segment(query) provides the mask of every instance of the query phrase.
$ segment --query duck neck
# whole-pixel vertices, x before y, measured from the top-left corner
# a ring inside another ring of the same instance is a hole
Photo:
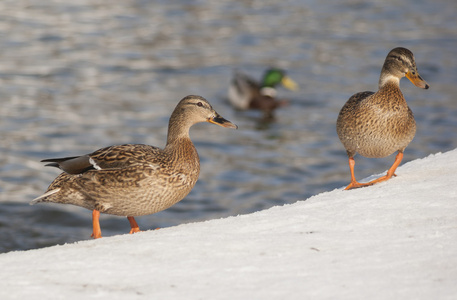
[[[388,73],[386,73],[382,72],[380,77],[378,85],[380,90],[383,89],[387,84],[390,88],[393,85],[397,88],[399,89],[400,83],[400,78],[396,76],[394,76]]]
[[[400,78],[393,76],[384,76],[386,77],[381,77],[379,83],[379,91],[376,93],[383,95],[387,99],[389,99],[389,103],[393,104],[396,103],[402,105],[406,105],[406,101],[400,89],[399,83],[400,79]]]
[[[182,157],[192,157],[196,154],[196,150],[190,138],[189,133],[190,127],[193,125],[186,122],[184,118],[177,118],[172,115],[170,119],[168,130],[167,143],[164,150],[169,153],[175,156]]]
[[[260,90],[261,95],[268,96],[273,98],[277,96],[276,95],[277,93],[275,88],[271,87],[262,87]]]

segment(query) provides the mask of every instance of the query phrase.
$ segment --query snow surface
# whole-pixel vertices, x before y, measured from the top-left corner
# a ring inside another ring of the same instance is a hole
[[[317,195],[303,201],[250,214],[148,231],[132,235],[127,234],[34,250],[0,254],[0,299],[428,299],[457,299],[457,149],[446,153],[434,155],[405,164],[397,170],[398,177],[374,186],[350,191],[335,190]]]

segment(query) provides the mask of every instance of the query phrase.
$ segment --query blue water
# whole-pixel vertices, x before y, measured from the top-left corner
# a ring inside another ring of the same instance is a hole
[[[33,4],[10,0],[0,2],[0,97],[0,252],[30,249],[88,239],[91,233],[91,212],[78,207],[53,204],[29,206],[30,201],[44,192],[59,172],[38,162],[45,158],[84,154],[112,144],[143,143],[164,147],[169,115],[179,100],[189,94],[199,94],[208,99],[219,113],[239,126],[239,130],[229,130],[209,124],[197,124],[190,132],[201,157],[201,175],[197,185],[188,197],[170,209],[154,215],[136,218],[144,230],[247,213],[301,200],[322,192],[345,186],[350,181],[346,154],[336,135],[335,123],[339,110],[347,99],[356,92],[376,89],[381,66],[388,51],[397,46],[406,47],[413,51],[421,75],[432,87],[428,90],[418,89],[404,78],[401,83],[402,90],[416,118],[418,129],[415,138],[406,150],[404,162],[457,148],[457,3],[453,0],[423,1],[337,1],[327,2],[307,0],[275,1],[151,1],[147,0],[98,3],[68,3],[60,1],[44,1]],[[279,89],[280,96],[289,99],[289,105],[276,112],[276,122],[263,124],[259,112],[235,112],[226,101],[227,86],[235,68],[258,78],[268,66],[282,67],[300,86],[300,92]],[[387,170],[395,158],[371,159],[356,157],[356,175],[359,179]],[[124,218],[102,215],[101,224],[104,236],[128,233],[130,224]]]

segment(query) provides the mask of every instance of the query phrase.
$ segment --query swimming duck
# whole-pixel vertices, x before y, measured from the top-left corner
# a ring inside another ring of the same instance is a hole
[[[413,54],[409,49],[398,47],[389,52],[383,65],[379,81],[379,89],[376,93],[368,91],[357,93],[350,97],[339,113],[336,126],[338,135],[347,152],[351,176],[351,181],[346,190],[370,185],[390,179],[403,158],[403,152],[415,135],[416,129],[415,119],[403,96],[399,85],[400,79],[406,76],[417,87],[428,89],[429,85],[422,79],[418,72]],[[369,158],[379,158],[388,156],[398,151],[394,162],[386,175],[367,183],[357,183],[354,173],[355,162],[354,157],[356,153]]]
[[[141,231],[134,217],[151,214],[164,210],[182,200],[193,188],[198,178],[200,170],[199,156],[189,136],[189,130],[192,125],[201,122],[208,122],[228,128],[237,128],[237,126],[219,115],[203,97],[190,95],[182,99],[175,108],[169,120],[167,142],[164,149],[142,144],[129,144],[112,146],[100,149],[90,154],[80,156],[42,160],[49,166],[57,167],[64,170],[50,185],[45,194],[35,199],[30,203],[50,202],[76,205],[92,210],[93,231],[92,238],[101,238],[101,231],[99,221],[100,213],[122,216],[126,216],[130,223],[131,228],[130,233]]]
[[[287,76],[283,70],[271,68],[264,73],[261,83],[259,83],[247,75],[237,72],[231,82],[228,92],[228,98],[230,103],[237,109],[241,110],[254,109],[263,111],[266,116],[273,116],[272,114],[275,109],[285,104],[285,101],[276,99],[276,91],[275,87],[281,83],[285,88],[292,90],[297,90],[298,86],[291,78]]]

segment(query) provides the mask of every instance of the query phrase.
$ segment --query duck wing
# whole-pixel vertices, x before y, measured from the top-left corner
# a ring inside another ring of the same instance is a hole
[[[238,72],[237,72],[232,80],[232,84],[237,87],[239,93],[241,94],[250,92],[255,91],[259,91],[260,89],[260,85],[256,80],[249,76],[245,74]]]
[[[90,154],[79,156],[60,158],[54,158],[42,160],[42,162],[48,162],[47,166],[57,167],[69,174],[81,174],[91,170],[98,170],[121,169],[145,163],[148,158],[158,152],[160,149],[152,146],[139,144],[125,144],[102,148]]]
[[[239,109],[248,109],[250,103],[254,97],[260,95],[260,84],[255,80],[249,76],[243,73],[237,72],[232,79],[229,90],[228,96],[230,101],[232,105]]]
[[[365,92],[360,92],[353,95],[349,98],[345,105],[347,107],[354,108],[358,106],[363,100],[374,94],[374,92],[370,91],[363,91]]]

